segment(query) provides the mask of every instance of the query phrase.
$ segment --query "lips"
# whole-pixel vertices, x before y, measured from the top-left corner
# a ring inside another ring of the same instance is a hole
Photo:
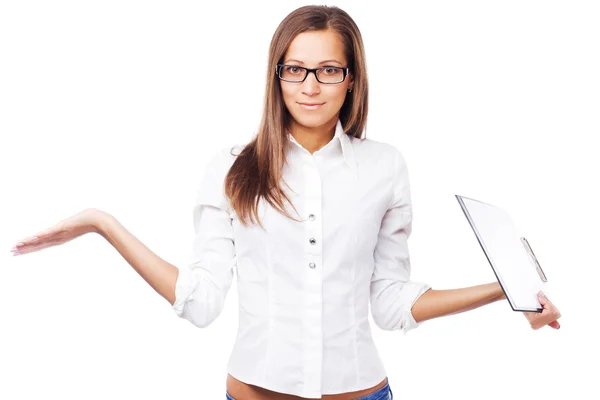
[[[308,110],[315,110],[320,108],[324,103],[298,103],[301,108]]]

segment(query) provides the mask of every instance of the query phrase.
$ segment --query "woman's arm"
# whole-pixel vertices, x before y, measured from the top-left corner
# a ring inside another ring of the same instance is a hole
[[[455,314],[474,309],[493,302],[506,298],[498,282],[494,282],[465,288],[442,290],[436,290],[432,289],[428,290],[420,296],[414,304],[411,311],[414,319],[418,323],[427,320],[448,315]]]
[[[455,314],[474,309],[496,301],[506,299],[499,282],[495,282],[471,287],[457,289],[443,290],[437,290],[429,289],[420,296],[413,305],[411,312],[415,321],[419,323],[426,320],[448,315]],[[542,312],[524,312],[523,314],[529,322],[532,329],[536,330],[546,325],[556,329],[560,329],[561,324],[557,321],[561,316],[560,311],[548,300],[544,294],[540,291],[537,296],[539,301],[543,308]]]
[[[165,261],[152,252],[140,241],[128,231],[110,214],[95,208],[88,208],[67,218],[36,234],[21,240],[11,250],[16,255],[21,255],[39,251],[46,248],[61,245],[88,233],[97,233],[104,237],[153,288],[173,305],[175,300],[176,284],[179,274],[178,268]]]
[[[234,235],[231,216],[227,208],[229,204],[223,193],[223,181],[232,157],[228,147],[216,153],[208,164],[198,191],[193,210],[193,218],[195,234],[192,254],[186,266],[180,269],[157,256],[123,226],[110,214],[94,208],[88,208],[40,232],[17,243],[11,250],[16,256],[63,244],[83,235],[93,232],[98,233],[107,240],[151,287],[170,303],[177,315],[202,328],[207,327],[218,317],[223,308],[226,296],[232,282],[237,261],[235,254]]]
[[[132,234],[115,218],[110,214],[103,212],[98,216],[95,224],[96,232],[105,238],[123,257],[144,280],[157,292],[173,305],[175,301],[175,285],[179,272],[178,268],[159,257]]]

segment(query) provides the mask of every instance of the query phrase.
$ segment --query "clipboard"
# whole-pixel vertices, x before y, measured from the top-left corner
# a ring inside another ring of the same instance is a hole
[[[508,212],[502,208],[477,200],[463,196],[455,195],[483,251],[486,256],[505,295],[514,311],[542,312],[543,308],[537,298],[537,294],[545,285],[547,278],[527,239],[519,234]]]

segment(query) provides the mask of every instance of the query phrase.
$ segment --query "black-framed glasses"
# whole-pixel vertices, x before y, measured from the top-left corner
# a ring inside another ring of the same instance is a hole
[[[307,77],[309,72],[313,72],[318,82],[325,84],[335,84],[343,82],[349,73],[349,68],[334,67],[330,66],[311,69],[302,67],[295,65],[277,64],[276,71],[277,76],[283,81],[297,83],[303,82]]]

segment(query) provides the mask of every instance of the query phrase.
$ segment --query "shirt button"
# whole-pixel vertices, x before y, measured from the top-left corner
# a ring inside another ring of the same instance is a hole
[[[314,269],[315,268],[315,264],[316,263],[312,262],[310,264],[309,262],[309,267]]]
[[[310,244],[313,245],[316,243],[316,239],[314,238],[310,238],[309,241]]]
[[[315,216],[314,214],[310,214],[309,217],[310,220],[313,221],[315,220]]]

